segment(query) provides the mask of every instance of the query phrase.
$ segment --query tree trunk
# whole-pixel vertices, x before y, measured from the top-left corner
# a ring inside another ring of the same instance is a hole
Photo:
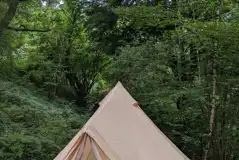
[[[9,0],[9,7],[7,11],[4,16],[4,17],[0,22],[0,35],[2,31],[6,29],[8,29],[10,23],[14,17],[16,13],[18,6],[20,2],[19,0]]]
[[[224,138],[225,132],[225,117],[226,113],[224,108],[223,110],[222,117],[221,132],[221,139],[220,144],[221,152],[220,156],[221,154],[221,159],[224,160],[225,160],[225,149],[226,147],[224,141],[225,136]]]
[[[208,156],[210,150],[213,137],[214,128],[215,122],[216,103],[216,71],[215,58],[215,54],[212,59],[212,91],[211,106],[210,117],[209,124],[209,128],[208,141],[205,148],[203,160],[207,160]]]
[[[220,143],[221,153],[222,151],[221,155],[221,159],[223,160],[226,160],[226,152],[227,144],[224,142],[226,142],[226,138],[227,138],[225,134],[226,128],[226,109],[229,108],[230,102],[230,89],[228,86],[227,91],[225,97],[225,106],[223,107],[222,114],[221,135],[221,139]]]
[[[81,109],[86,109],[87,103],[87,94],[84,90],[83,87],[80,91],[80,89],[75,93],[77,94],[76,103]]]

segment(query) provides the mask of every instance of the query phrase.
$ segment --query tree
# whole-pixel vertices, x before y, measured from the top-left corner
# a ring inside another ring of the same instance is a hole
[[[36,29],[22,28],[14,27],[10,26],[10,24],[17,12],[17,10],[20,4],[21,3],[29,1],[30,0],[11,0],[7,1],[8,6],[8,10],[6,12],[4,16],[0,22],[0,36],[4,30],[22,31],[39,32],[47,32],[51,30],[49,29]]]
[[[49,92],[49,97],[59,96],[75,102],[80,106],[80,111],[87,110],[88,100],[87,100],[92,88],[97,80],[100,73],[106,66],[108,64],[109,58],[102,53],[101,51],[94,47],[94,43],[88,40],[88,35],[83,25],[85,18],[82,12],[83,12],[82,3],[75,1],[69,1],[62,5],[60,10],[54,7],[47,11],[48,14],[54,16],[46,18],[46,23],[52,23],[51,25],[56,27],[49,33],[38,35],[33,39],[34,43],[29,45],[39,44],[39,46],[29,50],[27,50],[32,52],[32,56],[27,58],[25,62],[20,63],[27,63],[21,67],[25,70],[24,75],[29,75],[29,79],[39,87],[42,87]],[[40,13],[35,16],[40,16],[43,14]]]

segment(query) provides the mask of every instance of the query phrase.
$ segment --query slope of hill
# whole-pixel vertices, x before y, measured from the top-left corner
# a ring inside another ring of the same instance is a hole
[[[85,122],[88,116],[76,114],[68,102],[60,100],[51,101],[40,94],[40,92],[17,85],[11,82],[0,81],[0,159],[5,160],[44,160],[53,159],[56,155],[68,142]]]

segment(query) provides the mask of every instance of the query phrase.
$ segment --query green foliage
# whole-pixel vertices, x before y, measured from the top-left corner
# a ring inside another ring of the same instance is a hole
[[[1,159],[6,159],[13,160],[17,159],[21,160],[44,159],[53,159],[58,152],[62,149],[86,121],[87,116],[75,114],[71,106],[66,104],[67,102],[60,101],[50,102],[39,93],[35,93],[23,87],[21,87],[10,82],[1,82],[1,86],[0,121],[1,122],[0,129],[0,155]]]
[[[172,10],[167,10],[162,7],[162,6],[159,5],[155,7],[141,6],[139,6],[115,9],[115,11],[120,18],[118,22],[118,25],[123,27],[122,28],[130,27],[135,30],[145,30],[150,33],[150,29],[153,28],[160,30],[161,29],[167,29],[167,27],[171,28],[171,27],[175,26],[176,16],[175,12]]]
[[[85,10],[86,16],[87,14],[87,19],[85,23],[84,24],[89,35],[89,36],[96,45],[96,49],[106,54],[112,55],[115,51],[116,49],[119,45],[119,39],[120,41],[119,33],[117,33],[117,29],[115,28],[117,21],[118,17],[110,8],[106,7],[105,7],[94,5],[88,9]]]

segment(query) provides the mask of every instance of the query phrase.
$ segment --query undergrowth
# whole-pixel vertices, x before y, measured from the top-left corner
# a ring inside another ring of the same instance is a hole
[[[73,105],[66,101],[60,100],[49,100],[36,90],[31,90],[11,82],[0,81],[0,160],[52,160],[57,154],[70,140],[79,130],[86,121],[88,117],[87,115],[79,115],[72,109]]]

